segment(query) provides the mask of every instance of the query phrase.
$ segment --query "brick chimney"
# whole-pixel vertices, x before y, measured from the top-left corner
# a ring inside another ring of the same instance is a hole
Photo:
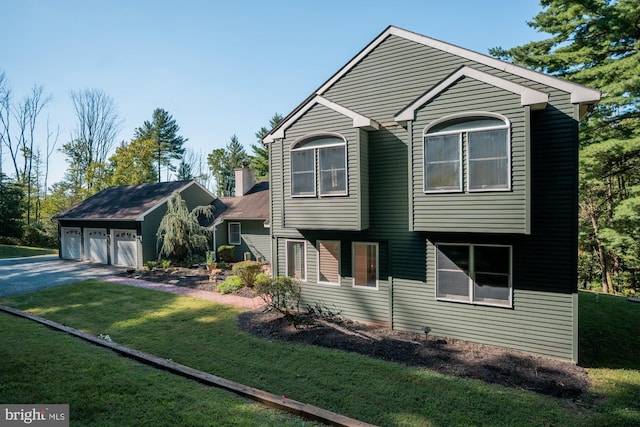
[[[234,170],[235,174],[235,196],[240,197],[244,195],[253,187],[255,183],[254,178],[254,170],[249,168],[247,163],[243,162],[242,168],[237,168]]]

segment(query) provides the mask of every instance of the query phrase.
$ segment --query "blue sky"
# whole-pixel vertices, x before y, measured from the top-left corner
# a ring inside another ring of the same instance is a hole
[[[131,141],[135,129],[150,119],[155,108],[162,108],[172,114],[181,128],[180,134],[188,139],[187,148],[206,154],[227,144],[234,133],[250,153],[257,129],[266,125],[275,112],[286,115],[388,26],[393,25],[485,54],[494,46],[511,47],[546,37],[526,25],[541,9],[536,0],[475,0],[423,1],[333,0],[310,1],[188,0],[173,1],[155,0],[1,0],[2,22],[0,29],[0,68],[12,84],[15,101],[28,94],[34,84],[41,85],[54,97],[39,120],[39,135],[43,135],[47,119],[61,130],[58,146],[68,141],[77,123],[69,93],[83,89],[100,89],[113,99],[124,122],[117,141]],[[66,167],[64,156],[58,153],[53,160],[49,182],[60,181]],[[3,149],[3,171],[10,174],[7,151]]]

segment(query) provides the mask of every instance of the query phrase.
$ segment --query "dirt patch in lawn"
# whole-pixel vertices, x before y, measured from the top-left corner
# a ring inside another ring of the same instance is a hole
[[[251,311],[240,314],[238,321],[239,328],[261,338],[285,340],[353,352],[376,358],[408,365],[422,367],[447,375],[476,379],[489,383],[495,383],[510,387],[527,390],[562,398],[576,398],[589,389],[590,383],[585,369],[570,363],[496,347],[449,339],[443,339],[425,335],[391,330],[387,327],[351,321],[340,317],[303,314],[297,317],[296,325],[277,312]],[[187,268],[171,267],[166,269],[138,270],[131,274],[123,273],[123,275],[160,283],[167,283],[177,280],[175,285],[215,292],[217,283],[210,281],[209,271],[201,267]],[[242,288],[235,294],[250,298],[256,296],[251,289]],[[224,270],[218,279],[218,283],[231,274],[231,270]]]
[[[443,339],[412,333],[396,331],[377,325],[369,325],[332,316],[302,315],[298,318],[296,326],[278,312],[252,311],[242,313],[238,320],[239,327],[258,337],[298,342],[357,353],[372,357],[413,366],[423,367],[447,375],[476,379],[562,398],[576,398],[589,389],[590,383],[585,370],[571,363],[548,358],[535,356],[511,350],[457,340]]]

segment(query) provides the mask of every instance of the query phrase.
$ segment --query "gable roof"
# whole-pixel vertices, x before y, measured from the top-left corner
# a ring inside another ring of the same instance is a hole
[[[463,77],[468,77],[491,85],[516,94],[521,96],[521,106],[529,105],[535,110],[540,109],[544,109],[549,99],[549,94],[478,70],[472,68],[467,66],[463,66],[414,102],[408,106],[394,118],[398,121],[415,120],[415,111],[423,105],[438,95]]]
[[[181,192],[194,185],[199,187],[214,198],[212,194],[194,180],[180,181],[118,186],[110,187],[95,194],[87,199],[55,216],[53,219],[60,220],[104,220],[108,221],[119,220],[142,221],[146,215],[154,210],[164,203],[175,190]]]
[[[215,219],[213,223],[217,224],[223,221],[236,220],[261,220],[265,221],[265,226],[268,225],[269,215],[269,180],[262,180],[255,184],[244,196],[236,197],[224,197],[214,201],[214,205],[215,209],[214,214]]]
[[[389,26],[378,36],[287,116],[262,140],[265,144],[284,137],[284,133],[307,109],[324,99],[328,102],[322,104],[340,113],[350,117],[358,113],[323,98],[332,86],[359,64],[370,53],[390,36],[395,36],[427,46],[505,72],[569,93],[571,98],[571,103],[580,105],[580,115],[585,114],[588,106],[597,103],[603,95],[600,91],[535,71],[476,52],[450,44],[393,26]],[[519,88],[509,85],[509,89],[504,88],[508,82],[486,73],[470,75],[476,70],[465,66],[464,75],[455,79],[467,76],[477,79],[489,79],[492,84],[519,94],[524,98],[528,98],[529,94],[524,93],[524,85]],[[398,121],[409,120],[407,110],[419,108],[413,102],[401,110]],[[534,99],[538,100],[543,96],[542,92],[534,94]],[[533,102],[526,100],[530,105],[541,106],[539,101]],[[425,88],[427,95],[435,89]],[[361,116],[375,124],[374,120]],[[354,117],[354,127],[362,127],[357,125]],[[446,87],[439,87],[441,92]],[[345,110],[353,114],[345,114]]]

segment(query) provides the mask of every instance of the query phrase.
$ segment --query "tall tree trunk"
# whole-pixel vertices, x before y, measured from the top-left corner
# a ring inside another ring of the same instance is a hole
[[[597,246],[598,258],[599,258],[602,274],[601,274],[603,293],[607,294],[609,293],[613,293],[613,285],[609,265],[606,254],[605,249],[601,242],[599,238],[599,229],[596,218],[592,215],[590,215],[591,222],[594,232],[594,240]]]

